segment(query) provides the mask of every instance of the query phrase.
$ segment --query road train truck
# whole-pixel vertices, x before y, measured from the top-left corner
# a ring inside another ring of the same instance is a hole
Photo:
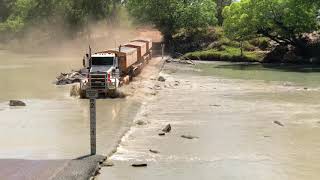
[[[80,98],[86,98],[86,91],[90,89],[91,90],[96,90],[100,94],[107,96],[112,97],[116,94],[118,87],[122,85],[124,81],[131,78],[141,71],[143,67],[152,57],[152,41],[148,39],[137,39],[123,45],[119,46],[119,48],[111,49],[104,50],[93,54],[90,51],[86,59],[87,62],[84,62],[85,68],[86,69],[85,74],[86,78],[81,81],[80,86]]]

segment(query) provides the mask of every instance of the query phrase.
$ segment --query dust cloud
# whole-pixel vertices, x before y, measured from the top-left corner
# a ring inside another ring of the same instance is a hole
[[[81,53],[84,54],[88,50],[89,44],[94,51],[102,50],[108,48],[113,48],[120,45],[122,43],[137,36],[137,32],[135,27],[127,25],[124,27],[108,25],[107,23],[103,22],[96,22],[88,25],[80,32],[76,33],[72,33],[67,30],[61,26],[42,25],[30,28],[25,31],[23,36],[21,37],[18,36],[11,39],[8,42],[0,44],[0,49],[4,50],[8,50],[12,51],[16,53],[27,53],[34,54],[32,53],[49,54],[77,54]]]

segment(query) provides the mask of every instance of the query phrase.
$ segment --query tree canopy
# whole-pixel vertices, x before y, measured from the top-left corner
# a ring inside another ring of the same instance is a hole
[[[222,25],[223,23],[223,16],[222,14],[224,7],[228,6],[235,0],[215,0],[215,1],[217,5],[217,17],[219,25]]]
[[[52,24],[59,23],[63,24],[68,25],[72,28],[80,27],[84,24],[90,20],[98,20],[111,18],[119,4],[121,3],[121,0],[0,0],[0,31],[18,32],[22,30],[26,27],[33,25],[38,25],[44,23]]]
[[[290,44],[299,47],[303,44],[300,41],[303,34],[312,32],[319,29],[319,25],[317,19],[320,1],[316,0],[241,0],[240,2],[236,2],[225,8],[223,14],[225,18],[224,27],[227,35],[232,38],[241,40],[260,35],[270,38],[280,44]]]
[[[215,16],[216,12],[216,4],[214,0],[153,0],[128,0],[126,4],[130,14],[137,18],[141,22],[152,23],[162,32],[166,39],[170,39],[176,33],[180,30],[183,29],[187,31],[195,31],[200,28],[206,28],[210,25],[213,25],[217,23],[217,20]]]

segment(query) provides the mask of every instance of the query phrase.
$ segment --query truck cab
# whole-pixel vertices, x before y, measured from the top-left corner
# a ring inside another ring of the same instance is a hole
[[[119,86],[120,81],[119,80],[120,77],[118,65],[118,59],[114,53],[95,53],[97,54],[92,54],[90,58],[88,60],[88,65],[89,63],[87,78],[84,82],[81,83],[81,89],[83,90],[90,89],[97,90],[100,94],[103,93],[106,95],[114,93]],[[81,93],[84,94],[85,92]]]

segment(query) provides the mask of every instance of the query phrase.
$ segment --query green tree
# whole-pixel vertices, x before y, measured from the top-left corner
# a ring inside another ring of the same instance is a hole
[[[306,45],[303,40],[303,34],[312,32],[318,29],[317,17],[319,6],[319,1],[315,0],[314,1],[300,0],[242,0],[242,1],[233,3],[229,6],[225,8],[223,14],[225,18],[224,27],[226,34],[233,39],[244,40],[256,36],[264,36],[269,38],[282,45],[291,45],[297,47],[302,53],[305,49]]]
[[[8,18],[12,11],[12,7],[15,2],[15,0],[0,0],[0,22],[2,22],[6,20]]]
[[[223,24],[223,16],[222,14],[224,7],[228,6],[235,0],[215,0],[215,1],[217,5],[217,14],[218,24],[221,25]]]
[[[129,13],[141,22],[152,23],[161,31],[164,36],[165,40],[169,41],[172,40],[173,35],[176,34],[179,30],[183,29],[189,32],[193,32],[198,30],[202,28],[206,28],[210,25],[216,24],[217,20],[215,16],[216,12],[216,5],[214,0],[160,0],[128,0],[126,3]]]

